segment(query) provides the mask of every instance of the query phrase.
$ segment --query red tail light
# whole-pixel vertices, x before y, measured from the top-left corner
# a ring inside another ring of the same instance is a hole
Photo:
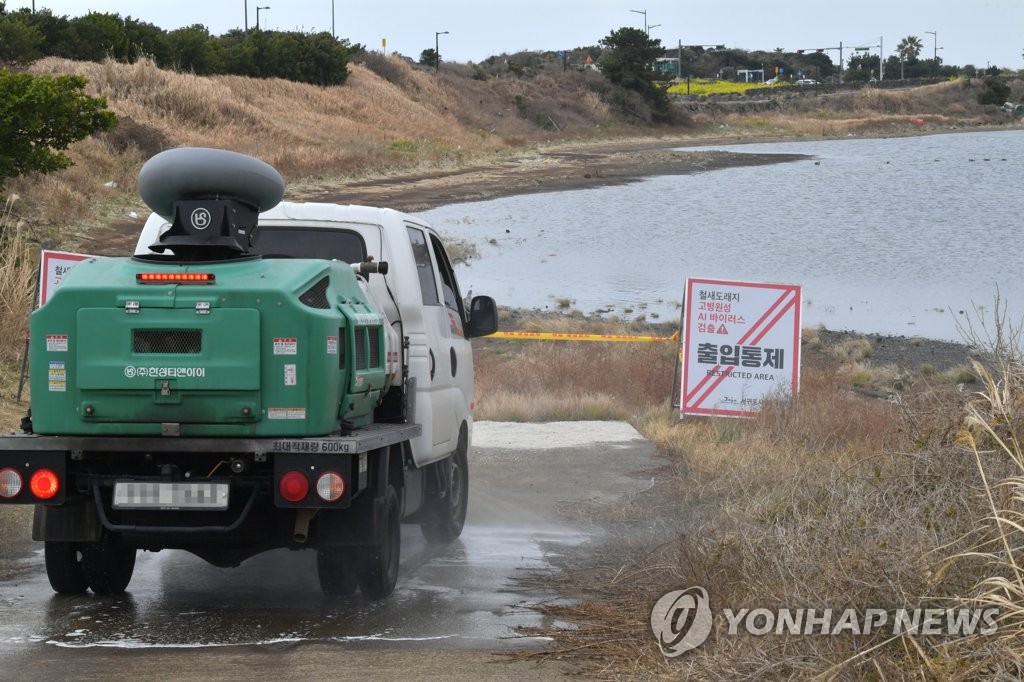
[[[296,503],[301,501],[306,498],[309,490],[309,480],[304,474],[296,471],[289,471],[282,476],[279,483],[279,490],[282,497],[289,502]]]
[[[34,472],[30,479],[30,490],[35,497],[41,500],[48,500],[56,496],[60,488],[60,482],[56,473],[49,469],[41,469]]]
[[[319,477],[317,481],[316,488],[318,496],[325,501],[330,502],[335,502],[343,496],[345,491],[345,483],[344,478],[335,472],[326,472]]]
[[[15,498],[21,492],[23,485],[23,480],[21,475],[17,470],[10,468],[5,468],[0,471],[0,497],[7,499]]]
[[[215,274],[211,273],[190,273],[168,272],[155,272],[153,273],[137,273],[136,277],[137,283],[144,284],[171,284],[176,283],[199,284],[210,284],[215,282]]]

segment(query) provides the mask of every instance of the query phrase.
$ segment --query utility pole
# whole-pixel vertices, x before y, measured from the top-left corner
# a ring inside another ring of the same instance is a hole
[[[449,34],[448,30],[441,32],[435,32],[435,73],[439,72],[439,67],[441,59],[439,49],[439,35],[445,34]]]
[[[247,18],[248,0],[244,0],[244,36],[247,40],[248,34],[248,22]]]
[[[882,82],[884,79],[884,56],[883,39],[880,35],[880,40],[879,47],[880,53],[879,57],[880,61],[879,78],[879,82]]]

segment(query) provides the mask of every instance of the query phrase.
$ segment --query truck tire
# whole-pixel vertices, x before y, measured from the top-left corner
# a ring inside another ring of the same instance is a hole
[[[53,590],[59,594],[79,594],[87,591],[88,585],[81,563],[81,557],[78,543],[51,541],[46,541],[44,551],[47,576]]]
[[[397,494],[393,485],[388,484],[380,514],[373,514],[372,536],[379,539],[379,543],[361,548],[362,551],[357,563],[357,579],[363,595],[370,600],[380,600],[390,595],[396,586],[399,567],[401,539],[400,535],[401,513]]]
[[[317,550],[317,566],[319,583],[324,595],[347,597],[352,595],[358,586],[353,557],[353,547],[325,547]]]
[[[80,544],[82,558],[81,565],[85,578],[93,592],[97,594],[114,594],[124,592],[132,577],[136,559],[136,549],[124,544],[119,536],[105,532],[100,541]]]
[[[468,504],[469,487],[468,468],[468,452],[466,431],[461,430],[456,450],[449,457],[434,464],[438,467],[447,467],[440,479],[447,482],[447,489],[437,491],[426,498],[421,532],[429,543],[445,543],[453,541],[461,535],[465,522]]]

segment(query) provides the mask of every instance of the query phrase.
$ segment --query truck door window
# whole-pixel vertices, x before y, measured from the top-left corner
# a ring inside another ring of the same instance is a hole
[[[440,303],[435,277],[434,270],[426,237],[422,230],[407,226],[419,278],[423,303],[427,305],[436,305]]]
[[[442,243],[437,237],[432,235],[431,241],[440,273],[445,306],[458,313],[461,319],[465,321],[464,307],[454,272]]]

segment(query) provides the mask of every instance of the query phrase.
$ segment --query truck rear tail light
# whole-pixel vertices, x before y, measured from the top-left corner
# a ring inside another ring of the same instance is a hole
[[[49,469],[39,469],[30,477],[30,489],[32,493],[37,499],[44,500],[48,500],[56,496],[60,488],[59,478],[55,472]]]
[[[23,481],[21,474],[13,468],[5,468],[0,471],[0,498],[10,499],[15,497],[22,491]]]
[[[326,472],[317,479],[316,490],[319,497],[323,500],[329,502],[334,502],[340,499],[345,493],[345,482],[343,477],[335,472]]]
[[[296,503],[305,499],[309,490],[309,481],[305,474],[295,471],[289,471],[282,476],[279,482],[279,491],[282,498],[291,503]]]
[[[215,282],[215,273],[189,273],[167,272],[152,272],[150,273],[137,273],[136,278],[137,283],[142,284],[211,284]]]

